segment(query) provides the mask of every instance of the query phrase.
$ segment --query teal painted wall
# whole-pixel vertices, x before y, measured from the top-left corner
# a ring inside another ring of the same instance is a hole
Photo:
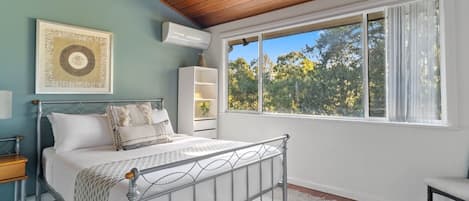
[[[29,178],[27,188],[29,196],[34,193],[35,142],[35,136],[34,107],[29,103],[33,99],[106,99],[163,97],[167,100],[166,105],[174,124],[176,120],[177,108],[177,70],[178,66],[195,65],[197,58],[198,50],[161,43],[161,21],[171,21],[190,26],[194,26],[191,22],[161,4],[159,0],[0,0],[0,90],[12,90],[14,95],[13,118],[8,120],[0,120],[0,137],[8,137],[16,135],[24,135],[23,153],[29,157],[28,168]],[[114,95],[35,95],[35,22],[36,18],[93,28],[112,32],[114,36]],[[0,201],[12,200],[13,184],[0,184]]]

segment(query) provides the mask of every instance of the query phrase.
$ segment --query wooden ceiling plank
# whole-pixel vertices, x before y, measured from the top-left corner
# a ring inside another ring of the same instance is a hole
[[[172,1],[170,0],[160,0],[160,2],[161,2],[165,5],[169,7],[174,9],[175,11],[176,12],[181,15],[186,17],[188,19],[193,23],[196,25],[201,26],[201,24],[193,18],[186,15],[178,9],[175,8],[166,1]],[[181,0],[183,1],[185,0]]]
[[[159,0],[163,3],[176,10],[183,15],[191,19],[195,22],[204,27],[207,27],[219,24],[237,20],[284,8],[315,0]]]
[[[241,4],[248,3],[253,0],[235,0],[237,1],[231,0],[211,0],[206,3],[195,6],[184,12],[188,15],[194,17],[198,17],[204,15],[205,15],[223,10],[229,10],[230,8]]]
[[[172,7],[177,4],[186,1],[184,0],[159,0],[162,2],[168,5],[171,5]]]
[[[204,19],[202,24],[205,26],[212,26],[218,24],[224,23],[257,15],[271,11],[286,7],[291,6],[297,3],[297,2],[277,0],[259,0],[252,4],[245,4],[230,8],[230,12],[225,13],[223,12],[214,13],[207,15]],[[196,21],[201,21],[200,19],[196,19]],[[304,1],[305,0],[299,0]]]
[[[249,17],[269,12],[275,10],[292,6],[298,4],[308,2],[313,0],[291,0],[287,1],[283,0],[257,0],[254,2],[247,3],[232,7],[227,11],[223,10],[194,18],[194,20],[200,23],[204,27],[212,26]]]
[[[185,0],[181,2],[175,4],[175,7],[179,9],[190,9],[190,8],[195,6],[196,7],[197,5],[201,5],[211,0]],[[168,1],[172,1],[170,0],[165,0]]]

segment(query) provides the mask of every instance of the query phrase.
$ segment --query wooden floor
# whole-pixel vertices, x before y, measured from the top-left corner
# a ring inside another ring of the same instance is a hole
[[[335,195],[319,191],[307,188],[304,187],[291,184],[287,184],[290,189],[296,190],[300,192],[306,193],[311,195],[314,196],[326,199],[326,200],[345,201],[356,201],[351,199]]]
[[[304,187],[291,184],[289,184],[289,188],[300,192],[309,194],[313,196],[322,198],[327,200],[342,201],[355,201],[355,200],[327,193],[315,190],[309,189]],[[52,196],[48,194],[43,194],[42,199],[44,201],[52,201],[54,200]],[[35,198],[32,196],[25,199],[28,201],[34,201]]]

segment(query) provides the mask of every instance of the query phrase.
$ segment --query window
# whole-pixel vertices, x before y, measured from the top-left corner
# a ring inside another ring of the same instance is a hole
[[[389,8],[390,14],[395,17],[388,23],[399,24],[408,24],[407,29],[391,29],[394,38],[385,32],[386,22],[384,12],[370,13],[281,30],[262,32],[252,37],[240,38],[228,41],[228,111],[251,111],[263,113],[278,113],[367,118],[377,118],[400,121],[427,122],[425,118],[441,120],[441,105],[434,107],[434,103],[441,104],[440,97],[436,95],[430,98],[434,100],[429,107],[421,106],[426,95],[422,93],[414,96],[419,98],[406,98],[408,91],[402,89],[406,87],[425,90],[432,94],[440,94],[439,61],[439,52],[438,23],[438,2],[429,0],[422,3],[411,3],[398,8]],[[388,82],[388,65],[393,72],[402,72],[409,69],[414,77],[404,76],[389,76],[394,79]],[[428,37],[423,37],[419,34],[411,34],[417,30],[424,30],[431,33]],[[427,45],[415,50],[405,41]],[[417,51],[423,53],[407,56],[406,51]],[[431,110],[431,115],[425,113],[423,108],[436,108]],[[388,62],[387,57],[397,60]],[[414,60],[418,63],[404,63]],[[413,117],[405,117],[413,112]],[[417,89],[413,93],[420,93]],[[392,45],[387,48],[387,43]],[[397,12],[392,14],[393,9]]]
[[[368,78],[369,100],[369,117],[385,117],[386,113],[386,89],[385,64],[385,24],[384,16],[380,13],[376,13],[368,15],[368,33],[367,31],[368,37]]]
[[[250,37],[248,38],[244,38],[240,40],[230,41],[228,75],[229,79],[228,86],[228,106],[230,110],[247,111],[257,111],[258,107],[258,59],[257,55],[258,47],[258,37]]]
[[[362,36],[361,18],[353,18],[356,19],[336,26],[337,22],[330,22],[333,26],[302,32],[305,28],[287,31],[286,36],[282,31],[275,33],[268,33],[263,35],[263,52],[264,60],[263,83],[263,108],[264,112],[342,116],[363,116],[364,109],[363,104],[363,91],[362,49],[361,34]]]

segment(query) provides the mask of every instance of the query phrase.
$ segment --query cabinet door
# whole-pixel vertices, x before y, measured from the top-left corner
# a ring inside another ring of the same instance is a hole
[[[216,120],[212,119],[213,120],[204,120],[194,121],[194,131],[197,131],[210,129],[214,129],[217,127],[217,123]]]
[[[201,137],[215,139],[217,136],[216,129],[214,129],[212,130],[195,131],[193,135],[193,136],[197,137]]]

